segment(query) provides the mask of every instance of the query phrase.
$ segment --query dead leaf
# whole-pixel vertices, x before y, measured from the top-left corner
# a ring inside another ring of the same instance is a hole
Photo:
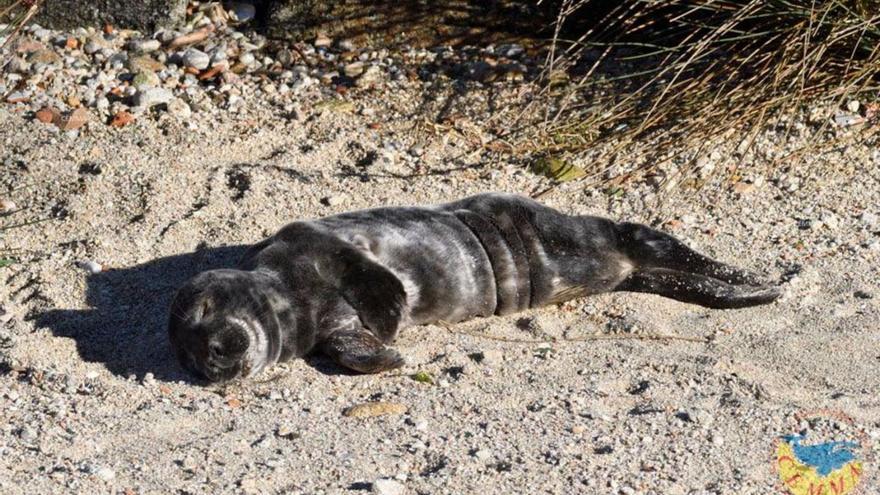
[[[114,116],[110,123],[111,126],[119,128],[123,127],[134,121],[135,119],[134,115],[126,111],[118,111]]]
[[[242,405],[240,400],[234,397],[227,397],[226,402],[226,403],[230,408],[234,409],[238,408]]]
[[[665,226],[670,229],[672,230],[676,230],[682,227],[684,223],[679,220],[676,219],[672,219],[665,222]]]
[[[755,186],[752,184],[744,182],[737,182],[733,187],[733,191],[738,194],[743,195],[747,194],[753,190]]]
[[[180,36],[171,41],[169,47],[173,49],[200,42],[207,38],[210,33],[214,30],[213,26],[203,28]]]
[[[542,157],[532,164],[532,168],[533,172],[539,174],[544,175],[552,179],[562,182],[578,179],[587,175],[585,171],[580,167],[566,160],[556,157]]]
[[[222,65],[216,65],[207,70],[203,71],[198,75],[198,79],[203,81],[215,78],[219,74],[226,68]]]

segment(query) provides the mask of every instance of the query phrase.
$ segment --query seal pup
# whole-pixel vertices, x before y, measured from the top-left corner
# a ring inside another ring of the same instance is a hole
[[[588,295],[614,291],[646,292],[712,308],[740,308],[773,302],[782,292],[752,273],[718,262],[694,251],[670,235],[636,223],[619,223],[599,217],[567,215],[521,196],[489,193],[430,207],[394,207],[370,209],[288,224],[273,236],[249,248],[236,269],[209,270],[194,277],[178,290],[170,308],[169,339],[183,367],[213,382],[251,376],[270,365],[320,351],[345,368],[372,374],[402,366],[405,360],[389,345],[403,327],[441,321],[455,322],[481,316],[503,315]]]

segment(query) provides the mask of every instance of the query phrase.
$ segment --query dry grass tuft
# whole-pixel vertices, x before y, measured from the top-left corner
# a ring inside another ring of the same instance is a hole
[[[519,149],[540,157],[558,157],[590,151],[593,167],[585,179],[622,181],[628,178],[608,173],[614,162],[625,161],[638,146],[651,142],[650,157],[641,165],[624,173],[629,177],[685,155],[689,161],[671,181],[685,178],[698,157],[709,152],[716,142],[733,139],[741,152],[751,147],[757,134],[772,120],[818,102],[839,108],[878,89],[880,66],[880,0],[823,1],[791,0],[625,0],[614,2],[599,0],[563,0],[543,77],[543,89],[527,106],[519,126],[509,137],[520,144]],[[810,148],[831,144],[822,137],[832,121],[827,119],[811,130]],[[854,118],[868,122],[876,118],[876,104]],[[538,119],[525,120],[542,108],[548,108]],[[564,33],[580,32],[573,40]],[[786,134],[791,131],[791,119],[785,125]]]
[[[37,13],[45,0],[17,0],[11,1],[7,0],[5,1],[0,1],[0,25],[5,26],[0,29],[0,40],[4,40],[0,45],[0,52],[9,45],[22,29]],[[0,59],[0,69],[6,66],[7,60]]]

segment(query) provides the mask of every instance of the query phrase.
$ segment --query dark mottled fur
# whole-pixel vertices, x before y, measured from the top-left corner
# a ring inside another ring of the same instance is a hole
[[[370,374],[403,365],[401,355],[387,346],[404,326],[440,321],[460,321],[475,317],[510,313],[588,295],[618,290],[648,292],[713,308],[737,308],[768,303],[779,297],[779,290],[749,273],[702,256],[668,235],[639,224],[613,222],[599,217],[566,215],[517,195],[485,194],[430,208],[384,208],[347,213],[312,221],[293,222],[249,250],[236,270],[215,270],[200,274],[181,288],[173,303],[169,328],[171,341],[184,367],[213,381],[255,374],[266,366],[319,350],[344,367]]]

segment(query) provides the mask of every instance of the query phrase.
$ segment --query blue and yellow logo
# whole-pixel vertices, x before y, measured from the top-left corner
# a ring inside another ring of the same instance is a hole
[[[817,432],[801,431],[800,433],[781,436],[776,443],[775,456],[775,467],[785,492],[791,495],[854,495],[863,480],[864,469],[862,455],[865,450],[864,437],[844,440],[821,441],[827,436]],[[851,424],[851,420],[841,413],[822,413],[828,420]]]

